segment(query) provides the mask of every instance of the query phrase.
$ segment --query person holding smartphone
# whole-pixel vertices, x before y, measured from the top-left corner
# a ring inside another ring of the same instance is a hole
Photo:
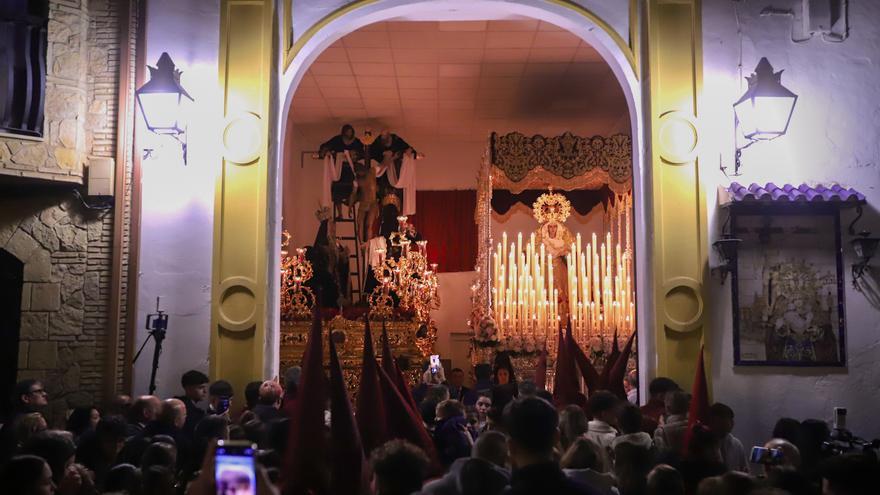
[[[279,489],[271,483],[265,469],[255,460],[256,446],[246,441],[231,441],[219,440],[209,447],[198,476],[187,488],[186,495],[280,495]]]
[[[222,380],[218,380],[210,385],[208,392],[208,396],[209,403],[208,410],[208,414],[220,415],[225,414],[228,416],[228,412],[231,407],[234,394],[233,387],[228,381]]]

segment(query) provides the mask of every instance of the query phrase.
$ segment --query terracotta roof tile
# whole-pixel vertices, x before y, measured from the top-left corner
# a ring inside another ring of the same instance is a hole
[[[845,188],[837,184],[811,186],[805,183],[799,185],[785,184],[778,186],[773,183],[762,184],[752,183],[747,186],[734,182],[727,188],[721,188],[724,197],[720,202],[724,204],[734,203],[773,202],[803,202],[860,203],[865,202],[865,195],[852,188]]]

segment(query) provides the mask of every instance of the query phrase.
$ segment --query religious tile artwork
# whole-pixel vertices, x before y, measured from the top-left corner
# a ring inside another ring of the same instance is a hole
[[[736,236],[741,238],[736,269],[733,274],[734,350],[735,365],[780,366],[845,366],[845,332],[843,279],[838,212],[830,211],[817,214],[810,213],[756,214],[734,215],[731,221]]]

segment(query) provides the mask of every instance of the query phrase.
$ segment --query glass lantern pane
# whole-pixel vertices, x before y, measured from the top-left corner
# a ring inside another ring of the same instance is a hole
[[[744,135],[752,139],[771,139],[785,133],[795,102],[795,98],[789,97],[759,97],[750,100],[746,100],[735,106],[735,112],[740,123],[740,127]]]
[[[179,107],[180,95],[177,93],[140,93],[139,97],[146,124],[156,133],[168,132],[178,132]]]

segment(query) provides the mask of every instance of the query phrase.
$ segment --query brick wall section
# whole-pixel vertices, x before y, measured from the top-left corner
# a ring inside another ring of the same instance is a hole
[[[109,328],[114,214],[123,214],[123,260],[120,301],[125,302],[130,209],[131,155],[128,150],[124,177],[125,193],[110,210],[91,210],[76,199],[70,187],[51,188],[29,185],[11,194],[0,194],[0,248],[10,252],[25,263],[18,379],[30,377],[41,378],[50,394],[50,409],[47,415],[50,424],[61,425],[68,407],[101,403],[108,331],[120,332],[117,390],[121,390],[125,343],[125,311],[119,328]],[[60,182],[82,182],[84,166],[99,160],[115,160],[120,47],[118,43],[119,4],[116,0],[52,0],[50,10],[46,123],[47,134],[41,143],[0,137],[0,174],[33,177]],[[77,157],[76,167],[62,168],[54,156],[66,157],[64,150],[70,143]],[[124,48],[134,54],[136,29]],[[62,109],[63,119],[56,119]]]

